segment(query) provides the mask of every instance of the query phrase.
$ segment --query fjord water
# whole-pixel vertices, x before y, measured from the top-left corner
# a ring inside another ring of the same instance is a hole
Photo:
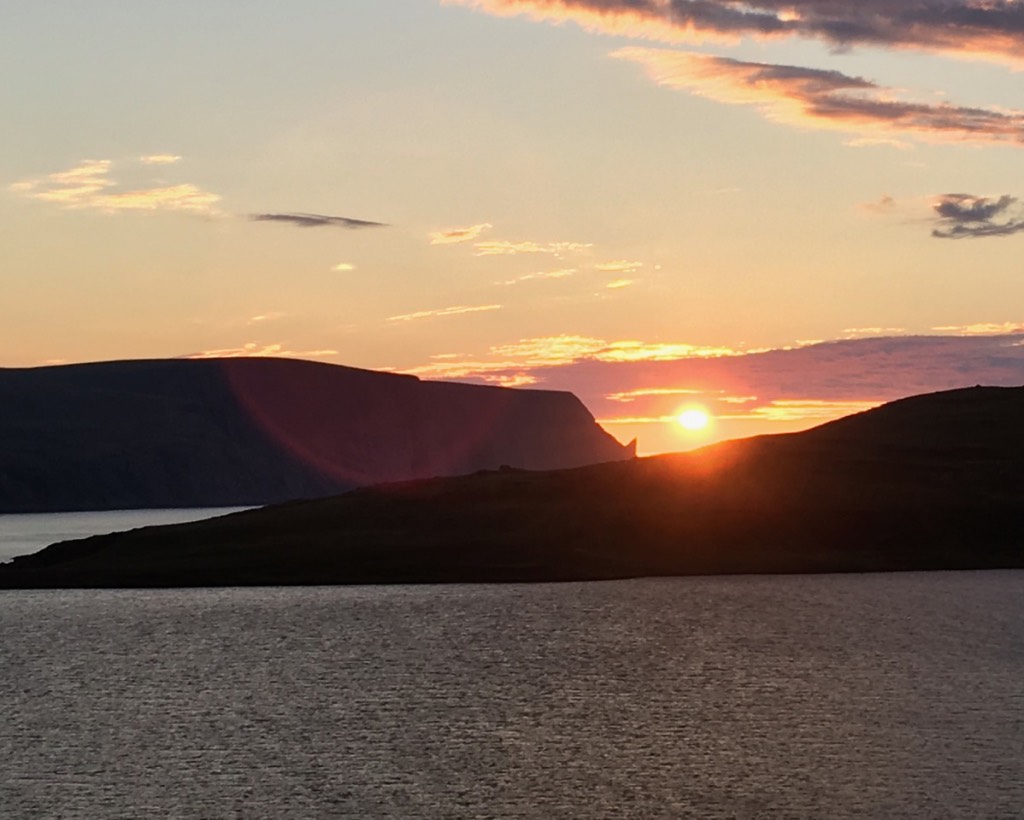
[[[1024,571],[830,576],[688,578],[542,585],[7,592],[0,594],[0,811],[10,817],[697,817],[1017,817],[1024,802]]]
[[[187,509],[155,509],[0,515],[0,564],[19,555],[29,554],[57,542],[154,525],[180,523],[223,515],[246,508],[191,508]]]

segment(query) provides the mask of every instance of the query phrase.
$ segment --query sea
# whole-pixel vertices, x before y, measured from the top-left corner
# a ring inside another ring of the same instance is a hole
[[[459,585],[0,592],[0,818],[1019,818],[1024,816],[1024,571],[988,571],[816,576],[701,577],[529,585]]]

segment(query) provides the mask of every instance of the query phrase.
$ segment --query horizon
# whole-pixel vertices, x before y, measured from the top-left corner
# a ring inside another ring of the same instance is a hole
[[[1018,73],[1024,69],[1024,9],[1004,3],[921,4],[909,13],[893,2],[787,5],[773,0],[667,5],[598,0],[410,0],[388,4],[310,0],[285,8],[260,0],[245,7],[192,0],[161,8],[98,2],[12,9],[0,41],[12,83],[0,93],[11,126],[0,162],[0,242],[7,296],[0,305],[0,367],[27,367],[88,361],[270,355],[455,381],[572,391],[619,442],[638,438],[641,454],[686,450],[727,438],[803,429],[903,396],[977,384],[1024,385],[1024,282],[1019,263],[1024,237],[1024,171],[1011,171],[1024,142]],[[709,426],[687,430],[676,419],[691,406],[708,412]]]

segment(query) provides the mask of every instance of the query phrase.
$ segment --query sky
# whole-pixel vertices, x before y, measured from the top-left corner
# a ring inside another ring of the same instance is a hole
[[[130,2],[126,0],[10,0],[0,40],[0,143],[0,367],[18,367],[112,359],[252,355],[289,356],[441,379],[574,391],[612,435],[648,454],[689,448],[727,437],[796,430],[913,393],[978,384],[1024,385],[1024,2],[990,0],[350,0]],[[687,431],[675,419],[690,406],[704,407],[713,420],[704,430]]]

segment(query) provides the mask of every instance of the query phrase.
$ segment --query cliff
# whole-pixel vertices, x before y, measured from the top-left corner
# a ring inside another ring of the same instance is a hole
[[[0,568],[0,587],[252,585],[339,583],[572,580],[703,573],[823,572],[1024,567],[1024,388],[974,388],[906,399],[802,433],[731,441],[695,452],[545,472],[508,470],[363,488],[338,497],[244,512],[204,522],[153,528],[59,544]]]
[[[413,377],[289,359],[127,361],[0,371],[0,513],[108,509],[258,505],[334,494],[365,484],[465,473],[505,465],[534,469],[553,469],[625,458],[632,454],[601,429],[578,399],[567,393],[421,381]]]

